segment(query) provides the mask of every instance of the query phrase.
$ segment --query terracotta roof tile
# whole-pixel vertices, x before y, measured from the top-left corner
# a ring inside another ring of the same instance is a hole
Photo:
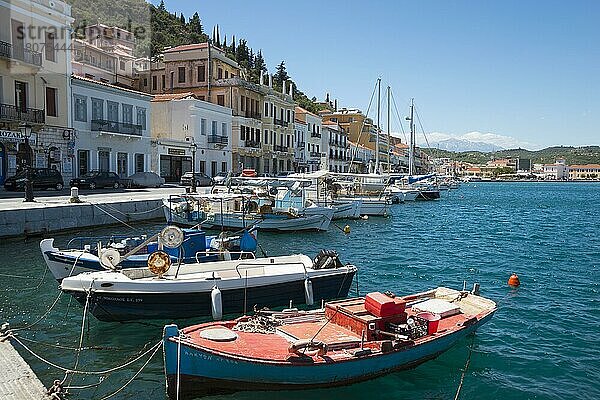
[[[179,100],[189,98],[198,98],[191,92],[186,92],[182,93],[175,93],[161,94],[155,95],[152,101],[153,102],[161,102],[173,100]]]

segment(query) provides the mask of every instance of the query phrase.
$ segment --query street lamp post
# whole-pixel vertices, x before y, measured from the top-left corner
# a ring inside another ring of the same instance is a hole
[[[195,193],[197,188],[196,185],[195,169],[196,153],[197,147],[196,142],[192,140],[190,147],[192,154],[192,176],[191,189],[193,193]]]
[[[25,146],[27,153],[26,161],[27,161],[26,169],[25,190],[25,202],[34,202],[33,185],[31,172],[32,166],[31,148],[29,142],[32,132],[32,126],[26,123],[20,125],[19,129],[25,138]]]

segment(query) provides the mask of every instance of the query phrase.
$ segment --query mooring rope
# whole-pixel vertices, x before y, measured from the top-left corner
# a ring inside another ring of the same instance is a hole
[[[48,271],[48,268],[46,267],[43,273],[41,278],[30,277],[28,276],[23,276],[8,274],[0,274],[0,276],[18,279],[39,279],[39,283],[35,286],[34,287],[14,288],[10,288],[2,289],[2,291],[25,291],[38,290],[44,282]]]
[[[460,394],[463,384],[465,375],[468,369],[470,363],[472,352],[474,342],[475,334],[473,333],[472,335],[472,339],[469,347],[469,351],[465,366],[463,368],[456,394],[455,395],[454,400],[458,400],[460,396]]]
[[[101,204],[106,207],[126,217],[133,215],[138,215],[150,213],[165,207],[164,203],[159,206],[149,210],[137,212],[130,212],[128,213],[124,212],[113,206],[109,203],[89,203],[92,204]]]
[[[124,221],[113,215],[107,211],[101,208],[98,204],[90,203],[90,204],[98,209],[115,220],[119,222],[133,230],[140,232],[142,231],[137,228],[136,228]]]
[[[81,331],[80,336],[78,347],[76,351],[76,357],[73,369],[75,371],[78,367],[81,351],[82,346],[83,348],[83,343],[87,313],[89,305],[89,301],[91,296],[94,280],[91,281],[90,287],[86,295],[86,301],[84,307],[82,319]],[[67,371],[61,383],[62,386],[66,381],[69,374]],[[71,379],[72,382],[72,376]]]
[[[96,371],[85,371],[79,370],[75,371],[69,368],[63,367],[48,360],[36,353],[27,346],[15,335],[10,332],[5,336],[13,340],[20,345],[33,356],[44,363],[60,371],[83,375],[107,375],[124,368],[134,363],[157,348],[162,344],[162,339],[149,349],[145,351],[131,360],[123,364],[106,370]]]
[[[151,355],[137,372],[122,386],[118,389],[112,393],[108,395],[101,398],[100,400],[105,400],[110,398],[116,395],[117,394],[130,384],[138,376],[154,357],[156,353],[157,353],[161,346],[157,346],[163,344],[162,340],[161,340],[156,347]]]

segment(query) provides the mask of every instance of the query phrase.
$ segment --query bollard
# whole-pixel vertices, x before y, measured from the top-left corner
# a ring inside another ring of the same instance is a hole
[[[78,203],[82,201],[79,198],[78,191],[78,187],[71,187],[71,195],[70,202],[73,203]]]

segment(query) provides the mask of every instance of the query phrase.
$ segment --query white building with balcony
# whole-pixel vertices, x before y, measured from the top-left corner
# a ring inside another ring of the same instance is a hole
[[[73,21],[70,4],[59,0],[11,0],[7,2],[0,1],[0,185],[9,176],[28,165],[55,169],[61,172],[65,181],[71,177],[73,166],[73,135],[70,126],[70,87],[69,83],[71,50],[70,26]],[[33,133],[27,142],[21,130],[29,132],[24,125],[28,125]]]
[[[71,79],[73,112],[72,116],[73,120],[72,125],[75,130],[76,168],[74,176],[79,176],[91,170],[96,170],[116,172],[120,177],[126,177],[134,173],[153,170],[150,166],[150,103],[153,97],[147,94],[73,75]]]
[[[323,138],[327,141],[328,149],[328,170],[334,172],[348,172],[349,161],[348,158],[348,134],[344,132],[342,128],[335,122],[329,121],[325,121],[322,125],[322,130]]]
[[[296,167],[296,172],[306,172],[310,171],[309,167],[308,158],[308,152],[306,142],[308,133],[307,126],[306,122],[296,118],[294,124],[294,155]]]
[[[327,157],[328,149],[323,147],[329,143],[323,140],[322,133],[322,121],[321,117],[310,112],[300,107],[296,107],[296,115],[299,120],[306,123],[307,132],[306,135],[306,149],[308,168],[308,173],[322,169],[327,169]]]
[[[192,161],[195,155],[195,171],[214,177],[217,173],[232,171],[232,110],[226,107],[200,100],[192,92],[188,93],[156,95],[152,101],[152,117],[151,121],[152,131],[152,168],[160,171],[160,175],[168,182],[178,182],[183,173],[191,171]],[[195,154],[192,145],[195,144]]]

